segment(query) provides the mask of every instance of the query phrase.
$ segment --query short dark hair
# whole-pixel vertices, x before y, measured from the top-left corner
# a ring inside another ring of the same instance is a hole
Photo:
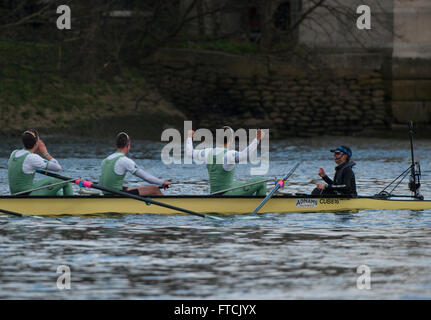
[[[121,132],[117,135],[116,140],[116,147],[119,148],[124,148],[130,140],[129,136],[125,132]]]
[[[39,139],[39,135],[37,131],[32,129],[25,131],[22,135],[22,140],[23,144],[26,149],[32,149],[38,140]]]

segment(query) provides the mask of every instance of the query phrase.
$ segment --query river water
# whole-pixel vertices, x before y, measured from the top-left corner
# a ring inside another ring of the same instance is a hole
[[[0,215],[0,299],[423,299],[431,299],[431,211],[387,211],[369,210],[351,214],[328,213],[284,214],[273,213],[261,215],[258,219],[241,219],[235,215],[221,222],[183,215],[162,216],[156,215],[131,215],[102,217],[18,218]],[[410,152],[409,140],[322,137],[310,139],[292,139],[284,141],[272,141],[270,147],[270,166],[266,177],[280,177],[297,162],[301,162],[284,191],[309,193],[320,180],[316,171],[322,166],[331,177],[335,170],[329,148],[345,143],[352,147],[359,195],[372,195],[377,193],[409,166]],[[130,155],[140,167],[159,177],[169,179],[175,184],[165,194],[204,194],[208,192],[205,166],[184,165],[164,165],[160,160],[160,152],[164,144],[159,142],[133,141]],[[63,166],[65,175],[98,180],[101,160],[113,150],[111,142],[85,138],[68,138],[51,136],[44,138],[49,151]],[[431,140],[415,141],[416,155],[422,166],[422,194],[431,199]],[[0,193],[7,194],[7,159],[13,149],[20,147],[19,140],[2,141],[0,153]],[[70,268],[70,289],[61,290],[57,286],[59,265]],[[238,166],[236,177],[248,176],[250,166]],[[401,194],[409,193],[405,182],[398,189]],[[137,179],[129,176],[129,184],[138,183]]]

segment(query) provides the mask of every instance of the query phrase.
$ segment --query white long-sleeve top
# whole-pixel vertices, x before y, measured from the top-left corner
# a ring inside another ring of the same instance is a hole
[[[254,139],[245,149],[239,152],[234,150],[228,150],[225,155],[223,159],[223,169],[226,171],[231,171],[235,166],[235,164],[248,159],[250,153],[256,150],[258,146],[259,142],[257,139]],[[197,150],[193,148],[193,143],[192,138],[188,137],[186,144],[186,155],[200,162],[207,163],[207,155],[212,149],[213,155],[217,155],[221,152],[224,152],[225,149],[220,147],[210,148],[201,149]]]
[[[163,185],[164,181],[139,168],[133,160],[125,156],[120,158],[115,164],[114,168],[114,172],[119,175],[123,175],[128,172],[148,182],[159,186]],[[121,152],[117,152],[110,155],[107,159],[112,159],[119,156],[124,155]]]
[[[58,172],[62,170],[62,168],[56,159],[53,158],[50,160],[43,159],[40,155],[34,153],[30,153],[25,159],[23,163],[23,167],[22,169],[25,174],[34,174],[37,169],[42,169],[51,171]],[[23,155],[28,151],[24,149],[19,150],[15,153],[15,157],[17,158]]]

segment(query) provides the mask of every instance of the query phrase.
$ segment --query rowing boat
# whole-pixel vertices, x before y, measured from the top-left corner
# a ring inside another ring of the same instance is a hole
[[[124,197],[114,196],[85,196],[51,197],[39,196],[25,197],[0,196],[0,208],[24,214],[47,216],[70,215],[78,216],[113,213],[128,214],[183,214],[182,212]],[[431,200],[425,200],[406,198],[392,198],[361,196],[355,198],[331,196],[319,197],[307,195],[279,195],[273,197],[259,212],[259,214],[266,213],[330,212],[366,210],[426,210],[431,209]],[[181,196],[160,196],[151,198],[163,203],[184,208],[206,214],[214,213],[225,216],[240,214],[250,214],[265,197],[231,196],[218,197],[203,195],[183,195]]]
[[[256,213],[290,213],[313,212],[350,212],[362,210],[431,210],[431,199],[424,199],[419,190],[421,185],[420,181],[421,173],[419,162],[415,162],[414,158],[413,137],[413,123],[408,121],[411,151],[411,165],[381,191],[373,196],[365,196],[351,197],[343,195],[320,196],[303,194],[281,195],[272,196],[279,188],[275,188],[267,197],[249,196],[196,195],[182,195],[141,197],[105,187],[83,179],[76,179],[75,183],[82,187],[92,188],[107,192],[112,195],[80,195],[59,197],[41,196],[0,196],[0,214],[8,214],[18,216],[24,214],[46,216],[69,215],[89,215],[115,213],[124,214],[189,214],[217,219],[206,214],[231,215]],[[413,195],[400,196],[394,195],[394,191],[408,174],[410,174],[409,188]],[[66,181],[73,181],[73,179],[43,170],[36,170],[40,173]],[[288,179],[289,173],[283,180]],[[394,185],[391,191],[387,190]]]

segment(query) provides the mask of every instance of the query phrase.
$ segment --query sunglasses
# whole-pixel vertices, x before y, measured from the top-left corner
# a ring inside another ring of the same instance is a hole
[[[333,153],[336,155],[345,154],[343,152],[337,151]]]

